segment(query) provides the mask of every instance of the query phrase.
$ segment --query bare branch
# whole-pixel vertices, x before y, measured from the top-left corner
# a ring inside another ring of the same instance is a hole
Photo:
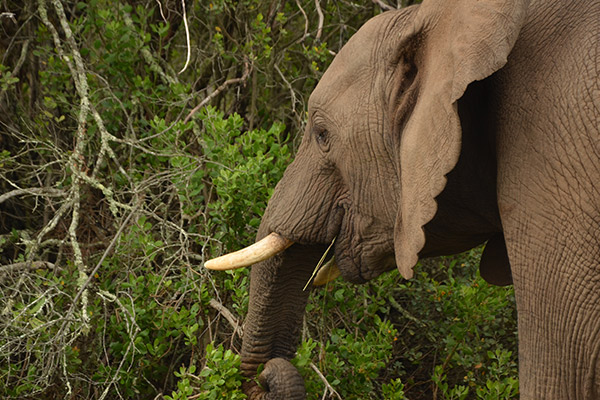
[[[216,300],[217,299],[212,298],[209,303],[212,307],[220,313],[229,323],[233,327],[235,334],[242,338],[243,333],[242,329],[234,315],[222,304]]]
[[[99,398],[99,400],[105,399],[109,392],[111,386],[116,383],[129,353],[134,348],[135,342],[135,338],[141,329],[136,322],[135,314],[132,315],[128,309],[121,302],[118,297],[109,292],[101,290],[97,294],[106,302],[116,302],[121,310],[129,319],[125,318],[125,320],[130,341],[128,346],[117,368],[112,377],[111,381],[107,382],[105,389]],[[132,313],[135,313],[135,307],[131,306]],[[133,299],[129,296],[131,303],[133,303]]]
[[[55,213],[51,220],[46,224],[38,234],[35,241],[29,242],[24,241],[26,245],[30,246],[28,253],[30,260],[36,255],[39,248],[45,235],[52,231],[56,227],[58,223],[65,214],[73,205],[73,196],[72,191],[62,203],[60,207]]]
[[[381,0],[372,0],[373,3],[378,5],[382,9],[386,11],[397,9],[394,7],[386,4]]]
[[[315,371],[326,387],[326,391],[324,395],[324,399],[326,397],[327,391],[333,395],[335,395],[339,400],[343,400],[342,399],[338,392],[331,386],[326,378],[318,368],[312,361],[309,365],[313,371]]]
[[[181,0],[183,11],[183,18],[185,29],[186,36],[187,50],[187,55],[185,64],[181,71],[177,74],[179,74],[183,73],[186,69],[189,63],[191,55],[191,47],[190,43],[189,26],[188,28],[186,9],[185,0]]]
[[[3,12],[1,13],[0,14],[0,18],[7,18],[11,20],[16,24],[17,24],[17,20],[15,18],[15,14],[11,12]]]
[[[161,0],[156,0],[156,1],[158,4],[160,13],[163,20],[166,24],[168,22],[165,16],[163,11],[162,4],[160,1]]]
[[[188,122],[192,116],[208,103],[211,100],[229,86],[247,80],[248,77],[251,70],[247,61],[244,64],[244,71],[242,77],[238,78],[234,78],[227,80],[222,84],[213,92],[204,99],[193,109],[189,113],[184,120],[184,124]]]
[[[276,63],[274,67],[286,85],[289,89],[291,97],[292,112],[296,114],[296,110],[295,107],[297,99],[294,91],[293,88],[280,69]]]
[[[65,192],[62,190],[51,188],[30,188],[26,189],[16,189],[6,193],[0,196],[0,204],[9,199],[13,197],[24,195],[40,196],[57,197],[64,196]]]
[[[155,58],[147,47],[143,46],[140,50],[144,59],[149,66],[151,70],[159,75],[167,85],[172,85],[177,83],[177,79],[167,74],[161,67],[157,62]],[[133,31],[135,31],[134,24],[129,14],[123,10],[121,10],[121,14],[126,25]]]
[[[70,61],[69,57],[63,54],[63,59],[71,71],[80,100],[80,106],[75,144],[71,160],[74,177],[71,189],[72,207],[71,222],[68,229],[69,238],[74,257],[74,263],[78,270],[79,274],[78,284],[82,284],[86,277],[86,271],[87,267],[84,262],[82,252],[77,237],[77,228],[79,223],[80,201],[80,175],[86,173],[81,170],[85,168],[83,153],[88,140],[87,131],[87,117],[90,112],[90,103],[88,95],[88,84],[84,64],[76,42],[65,13],[62,3],[58,0],[51,0],[66,38],[74,64]],[[44,22],[52,32],[53,36],[58,34],[52,23],[48,20],[44,4],[45,0],[40,0],[38,8]],[[82,307],[81,314],[85,330],[90,319],[87,310],[88,297],[85,290],[81,302]],[[53,41],[60,43],[60,39],[57,35]],[[62,46],[57,46],[57,51],[61,51]]]
[[[79,286],[79,290],[72,302],[72,305],[64,319],[63,323],[57,334],[58,337],[70,321],[70,317],[74,311],[74,306],[82,295],[93,278],[96,273],[102,265],[105,259],[112,249],[121,235],[123,231],[136,211],[134,208],[127,217],[122,223],[118,230],[115,234],[111,242],[104,252],[102,256],[95,267],[88,276],[86,281]]]
[[[30,40],[26,40],[23,44],[23,47],[22,47],[20,56],[13,70],[10,74],[11,77],[15,77],[17,75],[25,60],[29,46]],[[3,88],[5,89],[0,90],[0,101],[2,101],[6,92],[7,88]],[[12,14],[12,18],[14,21],[14,14],[10,13],[2,13],[5,14]]]
[[[304,31],[303,35],[298,41],[298,43],[303,42],[304,40],[308,35],[309,21],[306,13],[302,7],[299,1],[300,0],[296,0],[296,3],[298,7],[304,18],[305,23],[304,24]]]
[[[315,0],[315,4],[319,19],[318,22],[318,27],[316,37],[315,37],[318,42],[321,38],[324,21],[324,17],[323,13],[321,9],[320,2],[319,0]]]
[[[33,262],[21,262],[5,265],[0,265],[0,273],[9,273],[22,270],[50,269],[51,271],[57,267],[55,265],[49,262],[43,261],[35,261]]]

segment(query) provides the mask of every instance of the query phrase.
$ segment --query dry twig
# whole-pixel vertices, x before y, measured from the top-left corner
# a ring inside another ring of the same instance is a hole
[[[42,196],[47,196],[58,197],[66,195],[63,190],[50,188],[28,188],[26,189],[16,189],[6,193],[0,196],[0,204],[9,199],[13,197],[25,195]]]
[[[245,81],[248,77],[251,69],[247,60],[244,64],[244,70],[243,75],[239,78],[234,78],[227,80],[222,84],[213,92],[204,99],[195,107],[194,107],[186,117],[183,122],[186,123],[190,120],[192,116],[208,103],[211,100],[229,86],[235,84]]]
[[[209,303],[212,307],[220,313],[229,323],[234,329],[234,333],[241,337],[243,336],[243,332],[241,327],[234,315],[222,304],[216,300],[217,299],[212,298]]]
[[[320,2],[319,0],[315,0],[315,4],[318,16],[319,17],[318,21],[318,25],[316,37],[315,37],[318,42],[321,38],[324,21],[324,17],[323,13],[321,9]]]
[[[20,56],[12,72],[10,72],[10,76],[15,77],[19,72],[25,60],[29,46],[31,40],[27,40],[23,43],[23,47],[22,47]],[[0,101],[1,103],[3,99],[6,92],[7,88],[3,88],[0,92]],[[2,13],[5,14],[12,14],[12,18],[14,21],[14,14],[10,13]]]
[[[325,399],[326,398],[328,393],[332,393],[331,394],[336,396],[339,400],[343,400],[339,394],[330,384],[326,378],[318,368],[312,361],[309,365],[313,371],[315,371],[326,387],[325,391],[323,395],[323,399]]]
[[[382,10],[386,11],[392,10],[396,9],[396,8],[387,4],[386,4],[381,0],[372,0],[373,3],[379,5]]]
[[[183,73],[186,69],[189,63],[191,56],[191,48],[190,41],[189,26],[188,28],[186,9],[185,0],[181,0],[183,11],[183,19],[185,30],[186,35],[187,53],[186,60],[185,64],[181,70],[178,74],[179,74]]]
[[[300,0],[296,0],[296,4],[304,18],[304,31],[303,35],[298,41],[298,43],[300,43],[304,41],[304,40],[308,35],[309,21],[306,13],[302,7],[300,2],[298,1]]]
[[[0,277],[0,284],[5,282],[8,274],[18,271],[27,270],[47,269],[54,270],[58,268],[52,263],[44,261],[34,261],[32,262],[19,262],[11,264],[5,265],[0,265],[0,274],[6,274],[1,276]]]

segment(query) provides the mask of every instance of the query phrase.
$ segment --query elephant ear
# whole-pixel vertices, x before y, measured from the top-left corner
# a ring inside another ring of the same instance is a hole
[[[498,233],[489,239],[485,246],[481,257],[479,269],[481,277],[489,283],[500,286],[505,286],[513,283],[509,260],[505,240],[503,233]]]
[[[461,125],[458,114],[457,102],[471,82],[484,79],[505,65],[509,54],[516,40],[526,14],[528,1],[506,0],[425,0],[418,8],[409,32],[405,32],[401,41],[403,50],[410,46],[411,41],[418,42],[413,61],[418,71],[415,81],[417,94],[411,108],[411,113],[399,119],[405,121],[401,134],[399,149],[399,173],[401,181],[401,198],[395,226],[394,243],[396,260],[399,271],[407,279],[413,277],[413,268],[418,260],[418,255],[425,245],[423,226],[433,218],[437,210],[436,198],[446,186],[446,174],[452,170],[458,161],[461,145]]]

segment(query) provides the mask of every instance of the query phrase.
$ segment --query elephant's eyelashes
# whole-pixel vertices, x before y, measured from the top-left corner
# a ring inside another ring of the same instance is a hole
[[[329,133],[327,130],[323,129],[317,129],[315,133],[316,141],[322,151],[326,152],[329,151]]]

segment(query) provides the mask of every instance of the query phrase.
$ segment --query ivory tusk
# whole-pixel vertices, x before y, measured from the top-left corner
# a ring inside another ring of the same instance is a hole
[[[333,256],[328,262],[324,264],[322,268],[320,268],[313,282],[313,286],[320,286],[324,285],[340,276],[341,274]]]
[[[235,269],[249,266],[256,263],[270,258],[281,252],[291,246],[294,242],[283,237],[274,232],[257,242],[243,249],[209,260],[204,263],[205,268],[213,270],[218,270],[222,271]]]

